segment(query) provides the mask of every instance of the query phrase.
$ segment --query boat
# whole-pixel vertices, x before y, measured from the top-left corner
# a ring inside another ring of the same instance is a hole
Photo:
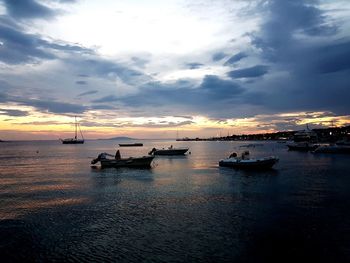
[[[332,145],[324,145],[320,146],[313,151],[313,153],[333,153],[346,154],[350,154],[350,145],[343,145],[336,144]]]
[[[242,157],[238,157],[236,153],[233,153],[227,158],[219,161],[219,166],[225,167],[229,167],[239,169],[247,169],[258,170],[269,169],[279,161],[278,157],[274,156],[265,157],[261,158],[250,158],[249,155],[249,151],[245,151],[242,155]]]
[[[165,155],[169,156],[178,155],[183,155],[190,149],[188,148],[175,148],[172,146],[168,147],[170,148],[164,149],[165,148],[159,149],[153,148],[149,153],[149,155]]]
[[[317,134],[313,131],[309,129],[308,125],[307,124],[307,128],[304,130],[299,131],[294,134],[293,138],[293,142],[290,142],[286,144],[290,151],[312,151],[316,149],[319,145],[315,143],[319,140],[318,139]]]
[[[119,150],[115,156],[104,152],[104,153],[99,154],[97,158],[93,159],[90,164],[95,164],[99,162],[100,162],[102,168],[114,167],[115,168],[127,167],[132,168],[150,168],[152,163],[154,156],[131,157],[127,158],[122,158],[118,154]],[[109,157],[114,157],[112,158],[107,158]]]
[[[80,124],[77,121],[75,116],[75,136],[74,138],[60,139],[63,145],[64,144],[83,144],[84,142],[84,138],[82,132],[80,128]],[[78,127],[82,138],[83,139],[78,139],[77,137],[77,133]]]
[[[318,138],[317,133],[312,130],[310,130],[307,124],[307,128],[303,130],[296,132],[293,137],[293,141],[297,143],[298,142],[309,142],[314,143],[318,141]]]
[[[287,144],[288,149],[292,151],[312,151],[316,149],[320,145],[307,142],[292,142]]]
[[[120,143],[119,146],[122,147],[139,147],[143,146],[143,143]]]

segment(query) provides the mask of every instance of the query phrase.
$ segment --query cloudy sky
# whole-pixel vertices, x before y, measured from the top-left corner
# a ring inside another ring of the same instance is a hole
[[[268,1],[250,0],[148,0],[130,0],[126,1],[102,0],[0,0],[0,139],[55,139],[72,135],[72,122],[77,115],[87,138],[103,138],[115,136],[128,136],[142,138],[174,138],[178,130],[179,136],[210,136],[295,129],[304,128],[307,123],[312,127],[350,124],[350,2],[346,0],[303,1],[299,0]]]

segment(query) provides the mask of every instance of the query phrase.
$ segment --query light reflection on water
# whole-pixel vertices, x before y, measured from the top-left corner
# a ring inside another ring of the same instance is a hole
[[[267,141],[263,146],[248,148],[240,147],[251,142],[196,142],[144,141],[144,147],[120,148],[123,156],[143,156],[153,147],[190,147],[191,154],[178,157],[155,157],[152,169],[103,169],[90,167],[90,161],[101,152],[114,153],[119,142],[107,141],[88,141],[83,145],[63,145],[58,142],[24,142],[2,143],[0,153],[0,234],[11,237],[9,241],[0,241],[0,251],[8,261],[26,259],[40,261],[153,261],[157,262],[172,261],[186,262],[191,261],[262,261],[271,260],[270,247],[276,247],[275,258],[287,253],[292,260],[300,257],[326,261],[330,258],[340,261],[350,258],[346,247],[350,244],[349,208],[350,198],[349,156],[314,155],[310,153],[288,152],[285,145]],[[248,149],[253,156],[279,155],[280,161],[274,169],[262,172],[240,171],[219,167],[217,162],[234,151],[240,152]],[[23,250],[21,254],[14,252],[19,249]]]

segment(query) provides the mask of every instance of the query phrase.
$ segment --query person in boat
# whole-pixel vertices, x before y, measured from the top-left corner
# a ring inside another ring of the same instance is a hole
[[[118,149],[115,155],[115,158],[116,160],[120,160],[121,159],[121,155],[119,150]]]
[[[234,152],[230,154],[229,157],[230,158],[236,158],[237,157],[237,153],[235,152]]]
[[[248,160],[249,158],[249,153],[250,155],[249,151],[246,151],[242,153],[242,160]]]
[[[169,149],[173,149],[173,145],[172,144],[169,148]]]

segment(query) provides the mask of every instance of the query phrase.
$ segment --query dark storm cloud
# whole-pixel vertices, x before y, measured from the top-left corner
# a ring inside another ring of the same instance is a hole
[[[174,117],[183,118],[191,120],[194,118],[192,116],[182,115],[176,115],[172,117]]]
[[[350,69],[350,41],[348,42],[339,43],[335,43],[332,45],[327,45],[320,48],[316,52],[321,55],[316,56],[315,64],[317,68],[320,73],[331,73],[348,69]]]
[[[89,109],[96,110],[118,110],[119,108],[114,106],[101,104],[97,104],[99,105],[93,105],[89,107]]]
[[[194,63],[186,63],[186,67],[190,69],[197,69],[202,67],[203,66],[205,65],[201,63],[192,62]]]
[[[105,96],[101,98],[93,100],[92,102],[95,103],[100,103],[111,102],[115,102],[120,100],[117,96],[111,95],[107,95],[109,96]]]
[[[82,97],[83,96],[90,95],[98,93],[98,90],[91,90],[89,91],[88,91],[78,94],[77,97]]]
[[[0,0],[0,2],[3,2],[6,9],[8,15],[16,19],[48,19],[53,17],[61,13],[61,10],[51,8],[43,4],[36,0]],[[64,4],[71,4],[77,1],[75,0],[53,0],[56,2]]]
[[[52,59],[56,58],[55,51],[69,52],[73,52],[91,54],[94,52],[89,49],[75,45],[66,44],[62,44],[52,43],[46,40],[43,40],[40,35],[30,34],[24,33],[20,28],[16,27],[12,27],[0,21],[0,40],[1,44],[0,53],[0,61],[10,64],[16,64],[32,62],[43,59]]]
[[[59,102],[54,100],[44,99],[31,99],[5,94],[0,93],[0,102],[7,103],[14,103],[25,106],[30,106],[35,108],[40,111],[62,114],[69,113],[82,113],[90,108],[81,104],[77,104],[66,102]],[[14,111],[13,114],[20,114],[22,113]]]
[[[116,77],[128,85],[137,85],[141,82],[149,81],[151,78],[139,71],[130,68],[116,61],[104,59],[96,56],[92,56],[88,59],[81,57],[75,56],[77,57],[72,57],[63,60],[66,65],[73,69],[84,68],[84,75],[92,77],[97,77],[101,78],[105,80],[110,80],[115,81]]]
[[[118,102],[122,104],[126,107],[144,108],[144,115],[155,113],[162,116],[172,114],[172,112],[176,112],[178,114],[191,112],[200,113],[206,113],[222,111],[232,112],[233,108],[232,105],[244,91],[238,84],[231,80],[225,80],[213,75],[206,75],[201,84],[196,86],[192,82],[185,80],[180,80],[174,83],[168,84],[157,82],[150,82],[142,86],[141,90],[138,94],[121,97],[117,97],[113,95],[108,96],[92,101],[95,103],[107,102],[114,103]],[[164,110],[165,108],[171,110],[169,111]]]
[[[240,52],[236,54],[229,58],[224,64],[225,65],[232,65],[244,58],[248,56],[247,54],[243,52]]]
[[[2,0],[4,3],[7,11],[10,16],[17,18],[47,18],[51,17],[55,15],[55,11],[46,6],[41,4],[34,0]]]
[[[27,106],[31,106],[39,110],[48,112],[53,113],[61,114],[70,113],[75,113],[79,114],[84,112],[89,109],[85,106],[78,104],[69,103],[53,101],[52,100],[30,99],[17,99],[16,102],[23,105]]]
[[[34,35],[28,34],[23,33],[17,30],[0,24],[0,39],[1,43],[0,54],[0,61],[10,64],[16,64],[33,61],[36,59],[53,59],[54,55],[46,51],[41,48],[42,45],[41,40],[38,36]]]
[[[305,49],[320,48],[321,44],[326,44],[324,38],[309,44],[300,38],[296,37],[296,34],[303,34],[309,38],[316,37],[321,37],[333,35],[337,32],[337,26],[328,22],[327,17],[316,5],[317,1],[310,1],[310,4],[300,0],[287,0],[285,1],[269,1],[268,8],[269,15],[258,32],[252,35],[252,44],[256,47],[262,50],[262,56],[272,62],[278,62],[293,63],[300,55],[304,55]]]
[[[227,56],[228,55],[223,52],[218,52],[214,54],[213,53],[212,60],[216,62],[216,61],[220,61],[221,60]]]
[[[252,78],[259,77],[265,75],[268,71],[268,66],[264,65],[257,65],[252,67],[240,69],[238,70],[234,70],[227,73],[228,76],[234,79],[239,78]]]
[[[1,109],[0,107],[0,115],[3,115],[17,117],[27,116],[30,114],[26,111],[21,110],[5,109]]]
[[[350,72],[350,40],[346,38],[337,39],[337,33],[342,24],[335,19],[330,19],[325,12],[321,10],[317,1],[304,2],[300,0],[271,1],[267,4],[266,17],[259,30],[251,35],[252,43],[260,52],[261,59],[273,65],[273,70],[284,72],[282,75],[250,85],[251,93],[245,98],[246,102],[263,106],[268,110],[275,112],[282,111],[330,111],[340,114],[349,114],[350,108],[347,98],[350,98],[350,93],[348,77]]]

